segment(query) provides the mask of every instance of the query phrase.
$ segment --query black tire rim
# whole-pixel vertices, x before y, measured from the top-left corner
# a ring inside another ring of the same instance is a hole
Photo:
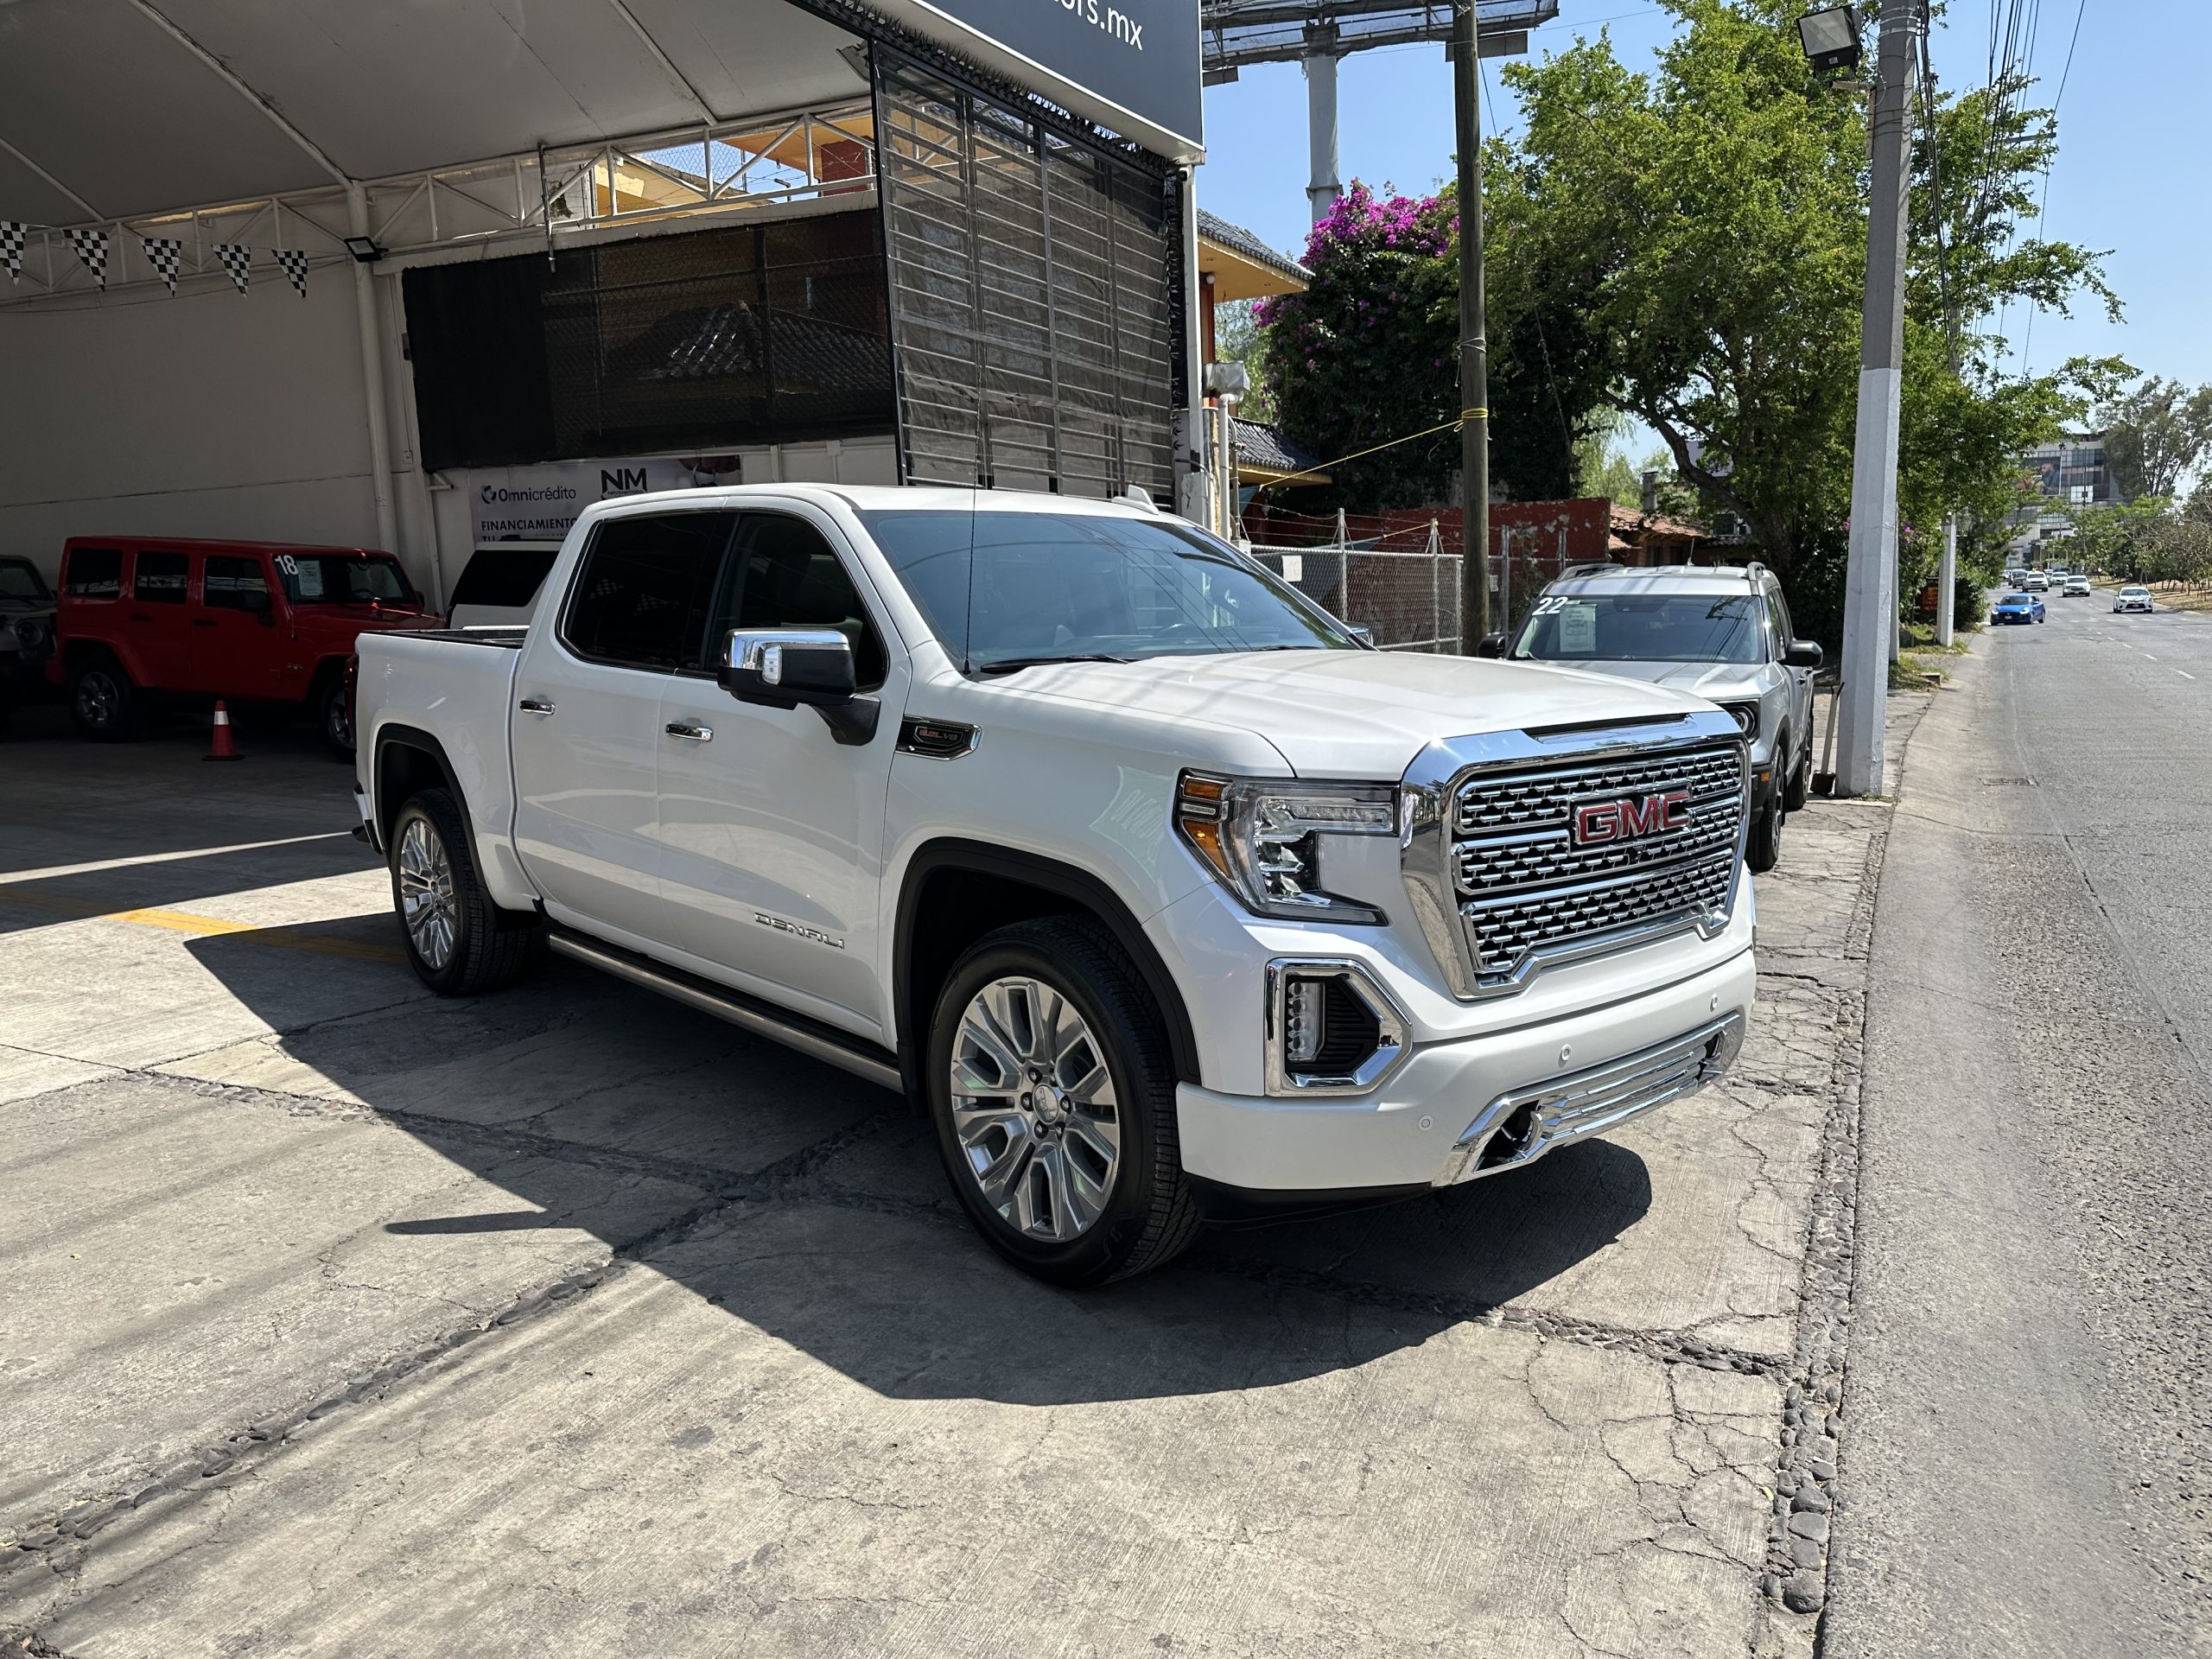
[[[80,675],[77,684],[76,708],[79,717],[86,725],[98,728],[108,728],[116,722],[121,702],[120,689],[114,678],[104,671],[90,670]]]
[[[329,741],[339,747],[351,749],[355,745],[353,722],[345,692],[341,687],[327,696],[325,704],[324,721],[325,733]]]

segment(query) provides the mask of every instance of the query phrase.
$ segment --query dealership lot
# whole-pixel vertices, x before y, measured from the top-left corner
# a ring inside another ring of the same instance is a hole
[[[471,1651],[614,1650],[1324,1652],[1439,1643],[1480,1653],[1810,1651],[1813,1621],[1760,1595],[1763,1575],[1817,1574],[1826,1504],[1774,1501],[1832,1469],[1820,1396],[1840,1360],[1869,880],[1888,808],[1824,804],[1791,821],[1781,868],[1759,883],[1762,1005],[1744,1060],[1721,1087],[1521,1172],[1387,1210],[1210,1238],[1181,1265],[1099,1294],[1058,1293],[1007,1270],[960,1221],[920,1127],[890,1095],[566,963],[480,1002],[430,998],[399,957],[382,868],[347,833],[349,775],[301,733],[245,730],[243,765],[204,767],[197,731],[92,747],[40,712],[0,746],[0,1102],[11,1192],[0,1233],[13,1280],[0,1324],[1,1622],[69,1653]]]

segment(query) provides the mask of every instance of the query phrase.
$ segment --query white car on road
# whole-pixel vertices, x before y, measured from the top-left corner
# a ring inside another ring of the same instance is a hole
[[[2085,575],[2067,575],[2063,580],[2059,592],[2061,597],[2092,597],[2092,588],[2089,578]]]
[[[364,636],[358,689],[358,799],[365,837],[388,852],[401,936],[416,974],[447,995],[492,989],[550,948],[901,1091],[931,1118],[953,1191],[984,1236],[1020,1266],[1064,1284],[1098,1284],[1172,1258],[1205,1218],[1422,1192],[1512,1167],[1701,1086],[1738,1052],[1754,994],[1746,741],[1732,716],[1688,692],[1554,668],[1376,651],[1248,556],[1174,517],[1131,505],[1003,492],[791,485],[697,490],[597,505],[577,519],[525,629]]]
[[[2150,592],[2145,587],[2132,585],[2120,588],[2116,594],[2113,609],[2115,613],[2127,612],[2153,613],[2155,607]]]

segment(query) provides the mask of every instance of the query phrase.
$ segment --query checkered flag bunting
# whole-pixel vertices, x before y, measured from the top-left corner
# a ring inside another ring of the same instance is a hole
[[[182,243],[179,238],[141,237],[142,245],[149,264],[164,282],[172,296],[175,296]]]
[[[302,298],[306,297],[308,255],[305,251],[278,249],[275,251],[276,259],[292,285]]]
[[[251,249],[242,245],[218,244],[215,251],[219,264],[241,295],[247,293],[251,259]]]
[[[70,228],[65,232],[74,251],[101,290],[105,289],[108,251],[108,235],[103,228]]]
[[[21,221],[0,220],[0,264],[4,262],[12,283],[19,282],[28,226]]]

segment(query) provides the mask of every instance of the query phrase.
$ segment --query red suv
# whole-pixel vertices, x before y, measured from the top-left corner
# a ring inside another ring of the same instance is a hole
[[[333,747],[350,753],[353,734],[344,670],[359,633],[440,626],[392,556],[371,550],[165,538],[73,537],[65,546],[48,677],[65,687],[78,725],[90,737],[111,741],[129,734],[145,693],[181,693],[307,708]]]

